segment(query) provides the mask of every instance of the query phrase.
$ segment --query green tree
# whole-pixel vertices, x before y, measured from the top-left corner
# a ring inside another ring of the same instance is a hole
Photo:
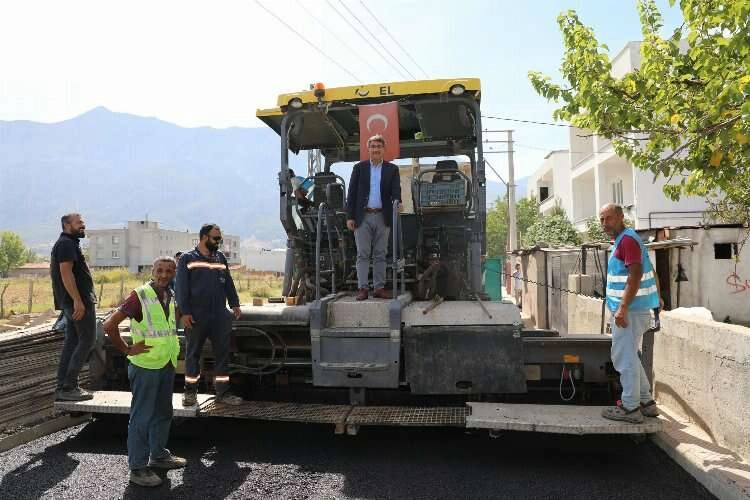
[[[608,242],[613,239],[605,233],[599,221],[595,215],[585,219],[585,224],[586,228],[583,234],[584,242]],[[633,222],[626,217],[624,220],[625,227],[633,227]]]
[[[41,260],[40,256],[33,250],[29,248],[26,251],[25,259],[26,263],[33,263],[40,262]]]
[[[486,222],[487,246],[487,255],[491,257],[501,256],[505,254],[507,247],[508,225],[508,206],[507,197],[502,198],[498,197],[492,208],[488,210]]]
[[[574,10],[562,14],[557,18],[564,40],[564,53],[561,71],[566,84],[560,85],[538,72],[529,72],[532,85],[541,95],[560,104],[553,116],[610,139],[617,154],[630,160],[638,167],[669,179],[664,191],[667,196],[676,200],[682,195],[697,195],[709,198],[718,216],[729,222],[750,222],[750,14],[750,0],[680,0],[684,23],[667,38],[660,36],[662,18],[653,0],[640,0],[637,6],[642,27],[641,66],[619,79],[612,76],[608,48],[597,41],[593,30],[582,23]]]
[[[487,255],[492,256],[497,256],[504,255],[507,250],[508,226],[508,200],[507,195],[502,198],[498,198],[487,214]],[[522,235],[526,233],[530,227],[540,219],[539,210],[539,202],[534,198],[523,198],[516,203],[516,210],[517,226],[518,232]]]
[[[596,216],[592,216],[585,219],[585,224],[586,228],[583,234],[585,242],[597,242],[610,241],[611,239],[604,231],[599,221]]]
[[[27,262],[28,252],[23,243],[19,235],[10,231],[4,231],[0,233],[0,276],[7,276],[9,269],[25,264]]]
[[[582,242],[580,236],[566,216],[558,213],[542,217],[530,227],[523,236],[522,243],[523,247],[531,247],[541,243],[545,243],[551,247],[558,247],[572,245],[578,245]]]
[[[518,232],[521,234],[520,239],[523,240],[523,237],[529,229],[531,227],[540,220],[541,217],[539,211],[540,202],[534,197],[527,198],[523,198],[516,203],[517,224]]]

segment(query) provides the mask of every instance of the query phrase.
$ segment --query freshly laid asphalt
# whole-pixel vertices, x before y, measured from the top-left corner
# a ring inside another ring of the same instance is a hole
[[[524,433],[504,433],[494,440],[485,432],[467,433],[461,429],[362,427],[358,436],[335,436],[331,426],[275,423],[209,418],[183,420],[173,427],[169,448],[176,454],[188,458],[187,468],[160,474],[166,479],[159,488],[148,489],[128,484],[125,441],[127,418],[112,416],[52,434],[0,454],[0,499],[164,498],[187,499],[240,498],[277,499],[336,498],[392,499],[577,498],[617,499],[701,499],[714,497],[649,440],[638,444],[624,436],[571,436]]]

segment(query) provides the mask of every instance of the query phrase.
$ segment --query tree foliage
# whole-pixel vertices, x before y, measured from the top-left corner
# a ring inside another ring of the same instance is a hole
[[[541,95],[560,104],[553,116],[610,139],[617,154],[630,160],[638,167],[669,179],[664,193],[675,201],[682,195],[708,196],[723,219],[732,222],[750,222],[750,4],[750,0],[680,0],[684,23],[667,38],[660,36],[662,18],[653,0],[640,0],[638,4],[643,40],[640,48],[642,59],[639,68],[619,78],[612,76],[608,48],[597,41],[593,30],[582,23],[574,10],[561,14],[557,19],[563,35],[565,50],[561,71],[567,85],[554,84],[549,77],[537,72],[529,72],[531,83]]]
[[[599,221],[596,216],[592,216],[585,219],[585,224],[586,228],[583,234],[585,242],[609,242],[612,238],[605,233]],[[633,227],[633,222],[626,217],[624,220],[625,227]]]
[[[575,229],[570,221],[564,214],[557,213],[540,218],[523,234],[522,241],[522,246],[527,247],[531,247],[541,243],[545,243],[551,247],[559,247],[573,245],[579,245],[581,241],[580,235]]]
[[[498,197],[493,207],[488,210],[486,219],[487,255],[491,257],[496,257],[504,255],[507,249],[508,223],[508,206],[507,197],[502,198]]]
[[[0,276],[7,276],[9,269],[22,265],[28,262],[29,252],[24,245],[19,235],[10,231],[0,232]]]
[[[516,207],[517,223],[517,227],[522,239],[524,234],[528,231],[530,227],[536,223],[540,218],[539,209],[540,203],[536,197],[530,197],[528,198],[523,198],[517,202]]]
[[[507,250],[508,226],[508,200],[507,195],[502,198],[498,198],[495,202],[492,208],[488,210],[487,217],[487,255],[492,256],[497,256],[504,255]],[[535,198],[523,198],[516,203],[516,215],[518,232],[523,236],[533,224],[537,222],[540,218],[539,211],[539,201]]]

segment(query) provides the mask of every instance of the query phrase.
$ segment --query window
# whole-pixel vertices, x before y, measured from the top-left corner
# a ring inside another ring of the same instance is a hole
[[[112,244],[115,245],[119,245],[120,239],[121,238],[117,235],[113,235],[112,238]]]
[[[113,259],[119,259],[119,251],[117,250],[112,250],[112,251],[111,255]]]
[[[549,187],[544,186],[540,186],[539,189],[539,201],[541,202],[549,198]]]
[[[714,258],[718,260],[731,259],[738,254],[738,250],[737,243],[714,243]]]
[[[193,245],[197,245],[199,240],[194,238],[193,240],[192,238],[192,243]]]
[[[103,245],[104,237],[102,236],[97,236],[96,239],[96,244],[97,246],[101,246]]]
[[[98,259],[102,259],[103,257],[104,252],[100,249],[97,249],[96,252],[96,258]]]
[[[621,205],[623,204],[623,181],[620,179],[612,184],[612,202]]]

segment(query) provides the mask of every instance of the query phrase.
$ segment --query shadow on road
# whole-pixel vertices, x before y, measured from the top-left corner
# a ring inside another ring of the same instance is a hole
[[[67,479],[79,465],[79,461],[68,455],[72,443],[76,438],[70,438],[60,443],[49,447],[42,452],[31,455],[29,460],[4,475],[0,481],[0,496],[4,497],[5,493],[17,492],[17,498],[39,498],[47,491]]]

